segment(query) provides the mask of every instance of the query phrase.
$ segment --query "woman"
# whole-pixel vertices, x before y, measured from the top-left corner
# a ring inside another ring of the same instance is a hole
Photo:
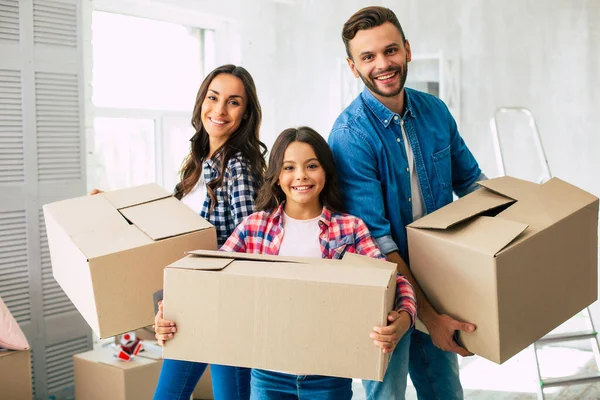
[[[176,186],[175,195],[216,227],[218,245],[222,245],[244,218],[254,212],[256,192],[262,183],[265,169],[266,146],[259,140],[259,130],[262,114],[255,87],[252,77],[244,68],[232,65],[224,65],[213,70],[204,80],[198,92],[192,118],[192,125],[197,133],[191,138],[191,149],[182,167],[180,183]],[[165,359],[154,398],[158,400],[184,399],[188,400],[207,365],[202,363]],[[214,399],[248,399],[250,395],[250,369],[226,366],[211,365]],[[176,332],[175,324],[165,326],[158,321],[162,319],[162,303],[155,322],[156,337],[161,345]]]

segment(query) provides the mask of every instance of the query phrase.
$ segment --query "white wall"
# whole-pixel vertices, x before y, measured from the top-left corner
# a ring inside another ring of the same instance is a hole
[[[600,196],[600,179],[596,178],[595,171],[600,171],[600,135],[595,132],[600,123],[600,101],[600,65],[600,2],[580,0],[498,0],[482,2],[475,0],[449,0],[362,1],[358,0],[330,1],[306,0],[288,4],[265,0],[238,2],[240,61],[255,76],[265,115],[263,135],[268,143],[284,128],[307,123],[326,135],[339,111],[340,97],[339,66],[345,56],[340,34],[342,24],[353,12],[366,5],[379,4],[392,8],[398,16],[415,53],[429,53],[439,51],[459,57],[461,67],[461,131],[486,172],[493,177],[497,173],[488,121],[497,107],[504,106],[525,106],[535,114],[553,173]]]
[[[600,149],[600,135],[595,132],[600,123],[600,105],[600,2],[593,0],[461,0],[400,0],[390,1],[338,0],[230,0],[226,4],[218,0],[121,0],[140,10],[149,3],[166,5],[163,14],[168,18],[173,6],[182,10],[191,9],[206,16],[197,23],[221,26],[225,32],[217,46],[217,59],[219,63],[232,62],[245,66],[254,76],[264,111],[263,138],[269,145],[281,130],[291,126],[309,124],[326,136],[340,109],[340,71],[345,55],[340,35],[342,25],[352,13],[366,5],[382,5],[392,8],[398,16],[415,53],[441,52],[458,58],[461,66],[461,132],[489,176],[498,174],[493,153],[488,121],[499,106],[523,106],[531,109],[536,116],[552,170],[557,175],[600,196],[600,179],[596,179],[595,172],[600,170],[600,158],[595,155]],[[108,0],[94,0],[98,5]]]

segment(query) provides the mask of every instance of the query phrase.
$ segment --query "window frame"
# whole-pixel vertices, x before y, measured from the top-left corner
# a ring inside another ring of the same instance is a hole
[[[193,7],[193,2],[188,4],[183,1],[177,4],[156,2],[152,0],[94,0],[92,12],[98,11],[119,14],[177,24],[200,30],[201,53],[203,58],[202,75],[206,76],[207,68],[214,67],[207,64],[205,54],[205,30],[213,31],[213,44],[216,54],[212,54],[214,63],[219,66],[223,59],[231,57],[218,49],[223,48],[217,44],[230,42],[232,20],[207,14]],[[94,124],[94,118],[116,118],[149,119],[154,120],[155,160],[155,173],[156,181],[161,187],[165,185],[164,174],[165,158],[162,152],[165,135],[163,122],[165,118],[185,118],[191,121],[191,115],[192,103],[189,112],[183,111],[160,109],[144,109],[101,107],[95,106],[92,101],[92,79],[93,59],[91,38],[90,36],[84,58],[84,68],[86,72],[86,83],[84,93],[85,101],[87,157],[86,164],[86,174],[88,178],[88,189],[95,185],[89,172],[97,167],[94,145],[95,141]]]

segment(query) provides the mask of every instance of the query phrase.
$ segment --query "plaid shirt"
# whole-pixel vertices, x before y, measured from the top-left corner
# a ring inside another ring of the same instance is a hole
[[[250,174],[249,162],[238,152],[230,158],[224,172],[224,178],[220,187],[215,188],[214,193],[217,201],[214,210],[210,210],[212,203],[211,198],[207,195],[200,212],[200,216],[207,220],[216,227],[217,242],[220,247],[232,233],[237,225],[246,217],[255,211],[255,199],[257,190],[255,178]],[[218,178],[221,168],[220,159],[208,159],[202,163],[203,180],[206,184]]]
[[[346,252],[364,255],[374,258],[385,259],[376,243],[372,238],[366,225],[360,218],[347,214],[332,212],[324,207],[319,222],[321,232],[319,236],[322,258],[331,259],[341,259]],[[272,213],[265,211],[256,212],[245,219],[235,230],[220,250],[222,251],[274,255],[278,255],[284,234],[282,212],[282,205]],[[410,315],[413,325],[416,317],[416,303],[415,296],[412,286],[404,276],[398,274],[396,278],[396,310],[404,310]]]

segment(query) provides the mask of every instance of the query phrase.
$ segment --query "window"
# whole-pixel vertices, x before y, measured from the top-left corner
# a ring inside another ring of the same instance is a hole
[[[95,187],[105,190],[112,190],[151,182],[155,182],[171,191],[178,181],[178,173],[183,159],[189,150],[189,140],[194,133],[190,121],[197,91],[206,71],[214,68],[214,32],[161,21],[99,11],[94,11],[92,22],[93,65],[92,92],[93,114],[93,141],[88,148],[88,190]]]

